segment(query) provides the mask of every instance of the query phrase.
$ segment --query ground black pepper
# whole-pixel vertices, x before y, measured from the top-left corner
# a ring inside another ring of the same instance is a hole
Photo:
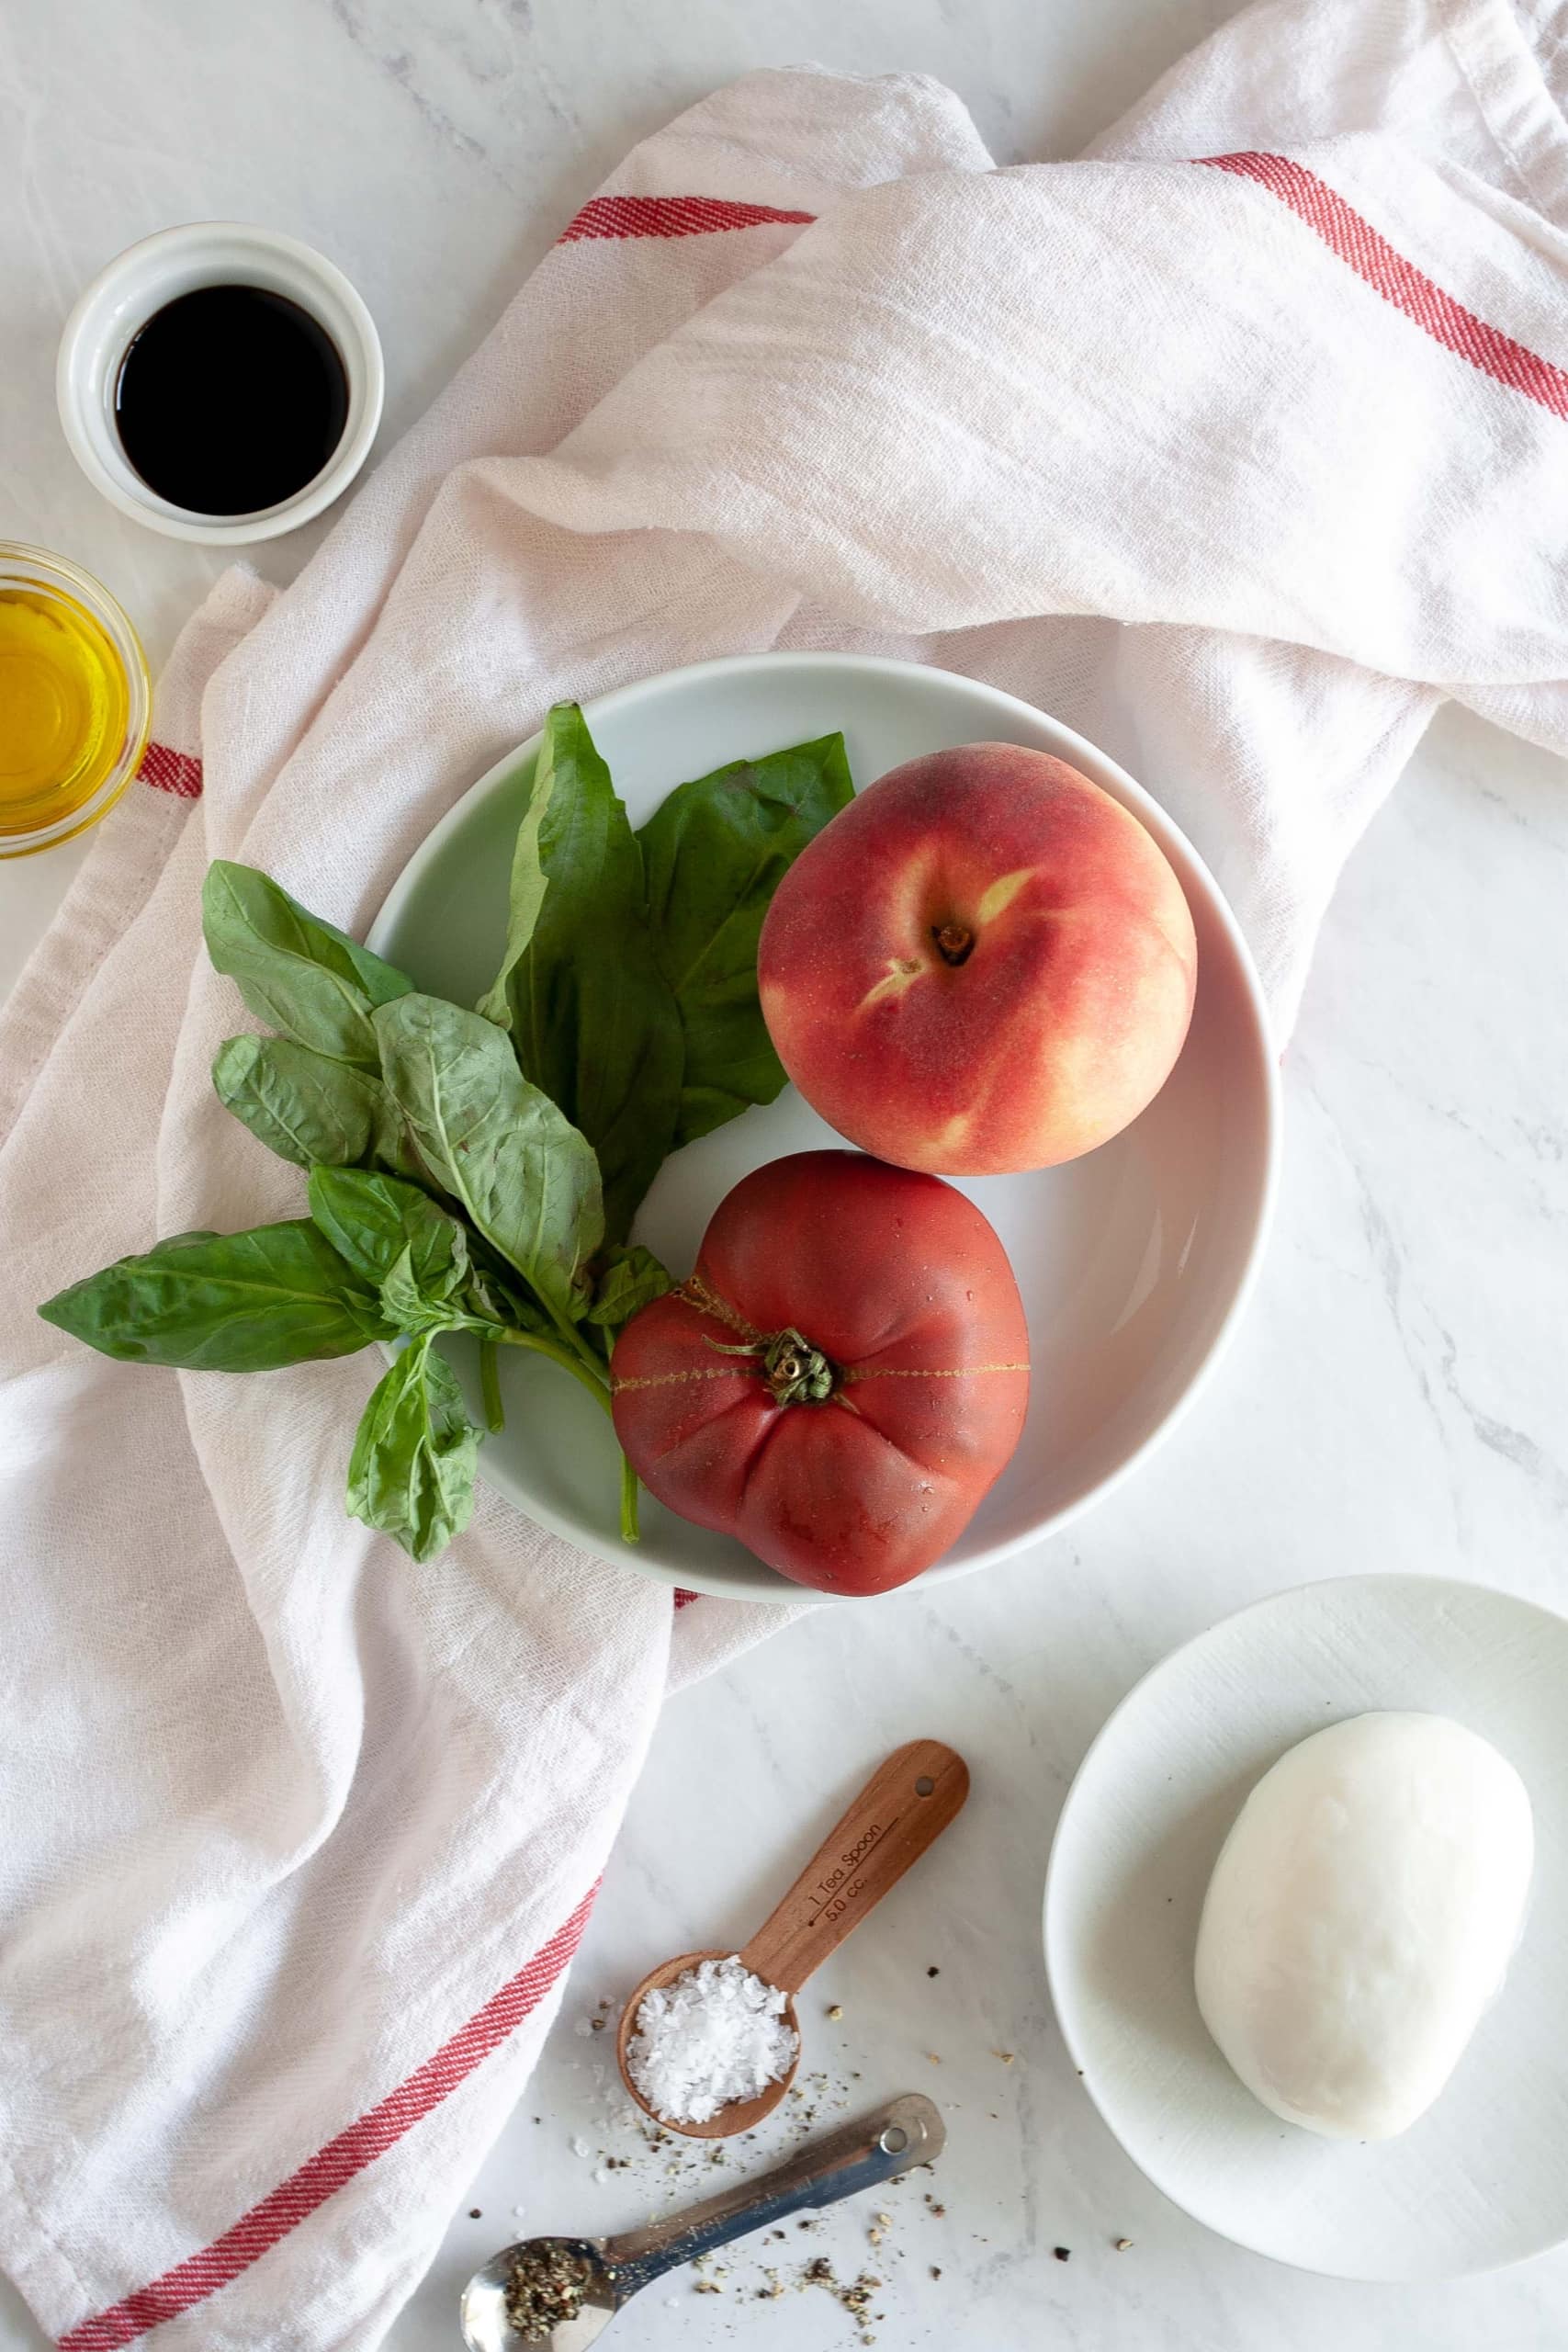
[[[510,2265],[504,2292],[506,2320],[525,2343],[546,2343],[555,2327],[578,2316],[592,2275],[588,2260],[562,2241],[533,2240],[518,2249]]]

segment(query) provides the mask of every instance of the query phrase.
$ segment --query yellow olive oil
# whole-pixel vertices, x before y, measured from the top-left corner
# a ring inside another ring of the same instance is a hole
[[[111,773],[125,746],[130,702],[130,684],[122,658],[97,620],[81,603],[59,590],[12,583],[0,584],[0,842],[57,825],[85,806]]]

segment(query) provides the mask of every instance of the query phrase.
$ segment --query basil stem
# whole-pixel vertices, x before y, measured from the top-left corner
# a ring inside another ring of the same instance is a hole
[[[504,1409],[500,1389],[496,1344],[493,1337],[486,1336],[479,1342],[479,1363],[481,1395],[488,1432],[499,1434],[504,1428]]]

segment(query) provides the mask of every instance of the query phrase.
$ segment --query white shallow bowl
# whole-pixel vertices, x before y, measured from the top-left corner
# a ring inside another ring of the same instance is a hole
[[[1568,2028],[1562,1955],[1568,1945],[1568,1622],[1513,1596],[1443,1579],[1392,1574],[1321,1583],[1274,1596],[1224,1621],[1165,1659],[1122,1702],[1091,1747],[1066,1798],[1051,1856],[1045,1899],[1045,1953],[1057,2017],[1086,2087],[1111,2132],[1153,2184],[1196,2220],[1241,2245],[1303,2269],[1359,2280],[1419,2281],[1496,2268],[1568,2239]],[[1504,1985],[1438,2102],[1403,2136],[1381,2143],[1333,2143],[1279,2120],[1245,2089],[1208,2035],[1196,2005],[1192,1966],[1201,1903],[1220,1847],[1249,1789],[1289,1747],[1335,1720],[1384,1708],[1449,1714],[1490,1740],[1522,1775],[1534,1811],[1538,1857],[1526,1928]]]
[[[960,1541],[924,1580],[944,1579],[991,1563],[1057,1530],[1130,1471],[1188,1404],[1238,1315],[1255,1270],[1272,1195],[1279,1122],[1275,1062],[1256,978],[1234,920],[1197,854],[1148,794],[1093,746],[1025,703],[978,683],[931,668],[855,656],[788,653],[722,659],[619,690],[586,706],[591,727],[636,825],[677,785],[726,763],[841,729],[858,788],[919,753],[984,739],[1028,744],[1068,760],[1142,818],[1185,887],[1199,937],[1199,987],[1190,1037],[1167,1087],[1132,1127],[1090,1155],[1056,1170],[963,1182],[1000,1234],[1015,1270],[1030,1322],[1032,1375],[1030,1415],[1016,1455]],[[625,1545],[616,1530],[616,1451],[592,1400],[552,1368],[505,1351],[506,1430],[481,1450],[483,1475],[529,1516],[603,1556],[698,1591],[770,1601],[797,1591],[730,1539],[690,1526],[643,1496],[641,1544]],[[502,763],[460,799],[410,862],[372,927],[369,944],[434,993],[471,1003],[491,981],[503,943],[509,858],[530,771],[516,768],[533,742]],[[636,1230],[678,1274],[689,1271],[708,1216],[739,1177],[780,1154],[840,1142],[792,1089],[670,1159],[647,1199]]]
[[[89,480],[120,512],[166,536],[220,548],[256,543],[290,532],[326,510],[355,481],[371,449],[383,409],[384,370],[379,340],[368,309],[347,277],[314,248],[265,228],[239,222],[197,222],[157,232],[119,254],[85,289],[66,323],[57,360],[57,402],[67,443]],[[174,300],[201,288],[227,284],[255,286],[295,300],[326,330],[343,360],[349,406],[339,444],[321,470],[288,499],[252,514],[230,516],[199,515],[158,495],[128,462],[115,424],[115,400],[120,367],[130,342],[152,315]]]

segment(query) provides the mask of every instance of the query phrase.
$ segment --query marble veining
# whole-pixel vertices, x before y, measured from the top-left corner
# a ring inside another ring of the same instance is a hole
[[[523,2229],[611,2230],[723,2176],[687,2158],[671,2179],[633,2138],[592,2015],[664,1953],[745,1934],[878,1755],[917,1733],[949,1738],[972,1764],[974,1797],[943,1845],[813,1983],[802,2009],[822,2116],[912,2086],[941,2100],[952,2134],[940,2171],[888,2192],[878,2245],[871,2211],[842,2209],[785,2244],[739,2251],[710,2296],[682,2277],[652,2290],[625,2335],[650,2352],[717,2345],[840,2352],[857,2334],[837,2301],[795,2281],[812,2253],[877,2278],[880,2342],[1036,2352],[1547,2352],[1568,2339],[1568,2250],[1510,2272],[1432,2290],[1368,2289],[1293,2275],[1206,2234],[1146,2186],[1095,2117],[1054,2027],[1040,1956],[1040,1888],[1053,1823],[1073,1770],[1111,1706],[1168,1646],[1253,1597],[1307,1577],[1391,1566],[1482,1578],[1562,1607],[1568,1490],[1561,1432],[1568,1257],[1562,1250],[1568,803],[1561,764],[1450,712],[1359,849],[1331,910],[1286,1072],[1287,1160],[1276,1234],[1250,1318],[1199,1408],[1134,1482],[1057,1544],[950,1588],[808,1619],[669,1706],[537,2078],[459,2208],[438,2261],[389,2338],[395,2352],[447,2352],[457,2287],[478,2258]],[[1228,11],[1224,0],[781,0],[770,10],[576,0],[288,0],[248,13],[179,0],[0,8],[0,311],[6,328],[0,503],[6,532],[62,548],[101,573],[142,620],[155,658],[218,568],[204,552],[150,537],[98,502],[69,461],[53,415],[53,344],[80,284],[129,240],[177,220],[236,214],[306,236],[344,263],[372,303],[388,349],[388,440],[415,415],[629,141],[706,88],[753,64],[811,58],[853,72],[914,66],[957,87],[1002,162],[1074,150]],[[0,867],[0,987],[11,980],[79,860],[74,848]],[[321,526],[258,551],[267,576],[287,580],[320,538]],[[0,2289],[0,2352],[35,2352],[42,2338]]]

